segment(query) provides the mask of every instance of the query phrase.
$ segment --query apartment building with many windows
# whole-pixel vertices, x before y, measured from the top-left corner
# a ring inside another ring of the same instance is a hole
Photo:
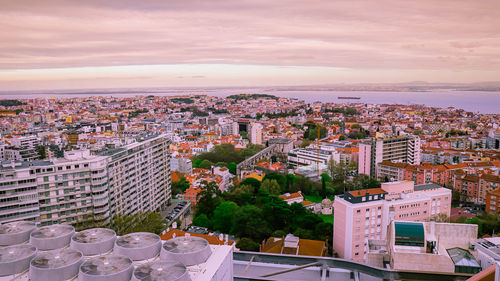
[[[90,155],[89,151],[70,151],[65,153],[65,157],[43,161],[20,162],[8,161],[2,162],[0,169],[0,223],[21,220],[32,220],[42,225],[48,225],[56,223],[72,223],[90,221],[106,223],[116,214],[131,214],[141,211],[159,211],[167,202],[170,198],[170,169],[167,137],[157,135],[98,155]]]
[[[358,172],[373,177],[377,177],[377,165],[384,161],[406,163],[414,165],[420,164],[421,146],[420,138],[413,136],[403,136],[399,137],[392,137],[373,139],[369,142],[360,144],[359,149]]]
[[[411,181],[402,181],[400,182],[383,183],[381,188],[349,191],[340,196],[336,196],[334,203],[334,222],[333,247],[341,258],[350,259],[363,262],[367,251],[367,239],[385,240],[387,233],[387,227],[392,220],[423,221],[439,214],[443,214],[449,217],[451,208],[451,190],[435,184],[416,185]]]

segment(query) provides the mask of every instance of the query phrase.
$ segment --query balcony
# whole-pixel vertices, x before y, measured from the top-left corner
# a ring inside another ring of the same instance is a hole
[[[102,213],[110,212],[109,211],[109,210],[108,206],[104,206],[106,207],[96,208],[93,209],[94,214],[104,215]]]
[[[92,204],[97,207],[98,206],[100,206],[107,205],[109,201],[107,197],[106,198],[97,200],[93,200]]]

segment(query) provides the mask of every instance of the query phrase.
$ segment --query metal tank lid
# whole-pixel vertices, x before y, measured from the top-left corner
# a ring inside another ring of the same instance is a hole
[[[32,255],[37,251],[35,247],[29,244],[18,244],[20,245],[16,245],[4,247],[0,247],[0,264],[3,263],[13,262],[19,260],[26,258]]]
[[[124,271],[128,269],[132,266],[132,260],[126,256],[118,255],[108,255],[90,259],[84,262],[80,267],[80,271],[86,274],[91,275],[99,275],[103,276],[108,275],[112,275]]]
[[[76,250],[68,248],[60,249],[44,252],[40,252],[31,262],[31,266],[42,269],[55,269],[64,267],[77,262],[82,259],[82,253]]]
[[[74,231],[74,227],[70,225],[57,224],[59,225],[54,225],[46,226],[42,227],[37,230],[36,230],[31,233],[31,237],[36,238],[54,238],[66,235]]]
[[[113,230],[105,228],[91,228],[93,229],[89,229],[81,231],[72,236],[72,241],[79,243],[96,243],[110,240],[116,236],[115,232]]]
[[[157,235],[153,233],[141,232],[136,232],[138,233],[133,233],[127,234],[118,238],[115,243],[117,244],[115,245],[125,248],[141,248],[148,247],[157,243],[160,241],[161,243],[161,238]]]
[[[158,262],[149,263],[138,266],[134,271],[133,278],[132,280],[149,281],[163,281],[186,280],[190,280],[186,266],[179,262],[175,261],[156,261]]]

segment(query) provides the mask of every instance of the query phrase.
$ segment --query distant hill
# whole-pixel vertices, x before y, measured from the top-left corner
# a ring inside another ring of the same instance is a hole
[[[231,95],[226,97],[227,99],[242,100],[254,99],[265,98],[278,100],[279,98],[275,96],[266,94],[239,94],[237,95]]]
[[[17,106],[24,105],[27,103],[24,103],[18,100],[0,100],[0,106],[10,107],[11,106]]]

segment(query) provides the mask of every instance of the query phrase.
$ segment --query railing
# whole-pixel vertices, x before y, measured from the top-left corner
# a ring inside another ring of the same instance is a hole
[[[339,258],[321,257],[310,257],[290,255],[261,253],[255,252],[238,251],[233,253],[233,260],[235,265],[238,262],[248,262],[243,272],[234,271],[234,280],[277,280],[274,278],[268,279],[267,277],[273,276],[309,267],[314,267],[318,274],[317,280],[321,280],[322,272],[326,269],[336,269],[347,270],[357,274],[362,274],[370,276],[370,280],[377,278],[381,280],[418,280],[425,281],[429,280],[452,281],[465,280],[471,277],[473,274],[457,273],[425,272],[421,271],[401,271],[382,268]],[[257,263],[261,266],[266,263],[270,268],[274,268],[276,272],[256,276],[252,274],[252,263]],[[282,265],[295,266],[295,268],[285,269]],[[299,277],[295,280],[306,280]]]

